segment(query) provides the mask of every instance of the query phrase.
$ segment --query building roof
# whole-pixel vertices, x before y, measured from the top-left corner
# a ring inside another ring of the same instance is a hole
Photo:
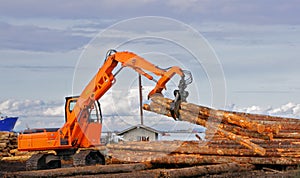
[[[116,134],[118,135],[122,135],[127,132],[130,132],[132,130],[142,128],[151,132],[153,132],[158,134],[162,133],[152,128],[148,127],[144,125],[138,124],[140,125],[133,126],[122,131]]]

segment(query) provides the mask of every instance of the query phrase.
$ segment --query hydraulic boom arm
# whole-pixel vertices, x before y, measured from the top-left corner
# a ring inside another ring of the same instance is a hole
[[[60,130],[61,138],[65,138],[68,137],[73,138],[72,145],[80,144],[80,146],[88,148],[89,144],[85,144],[82,140],[84,136],[82,130],[85,130],[86,125],[89,114],[89,109],[93,104],[95,100],[99,100],[110,88],[114,82],[116,73],[115,75],[112,72],[119,62],[122,67],[129,67],[133,69],[140,74],[144,76],[150,80],[154,80],[153,76],[149,75],[146,71],[154,74],[160,77],[152,91],[148,94],[148,98],[157,93],[161,93],[162,90],[166,88],[166,84],[176,73],[184,79],[184,74],[182,70],[178,67],[172,67],[167,70],[162,69],[154,65],[143,58],[131,52],[117,52],[110,49],[103,65],[94,77],[86,87],[81,94],[72,112],[71,116],[65,124]]]

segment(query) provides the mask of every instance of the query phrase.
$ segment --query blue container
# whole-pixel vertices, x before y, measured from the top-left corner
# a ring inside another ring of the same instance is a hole
[[[0,117],[0,131],[12,131],[15,125],[17,120],[18,120],[18,117]]]

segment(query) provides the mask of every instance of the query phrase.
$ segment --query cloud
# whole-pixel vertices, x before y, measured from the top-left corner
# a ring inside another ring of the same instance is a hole
[[[0,111],[4,114],[8,116],[33,117],[45,116],[49,117],[58,116],[64,116],[64,110],[63,112],[64,107],[62,103],[56,102],[48,102],[40,100],[28,100],[30,99],[23,100],[10,99],[0,102]]]
[[[19,131],[23,130],[27,128],[36,128],[55,127],[57,128],[62,126],[64,121],[64,107],[62,103],[53,101],[31,100],[28,99],[24,100],[8,99],[0,102],[0,111],[2,115],[11,116],[15,116],[19,117],[19,118],[15,126],[14,130]]]
[[[57,107],[52,107],[48,108],[45,110],[44,110],[42,114],[48,116],[63,116],[64,114],[64,107],[60,106],[55,106]]]
[[[112,89],[111,91],[107,93],[100,99],[102,110],[103,110],[103,114],[109,116],[120,116],[118,117],[129,116],[139,118],[140,114],[139,109],[139,92],[137,87],[132,87],[131,85],[132,88],[125,90]],[[143,96],[143,103],[147,103],[149,101],[147,100],[146,99],[148,94],[153,88],[154,87],[143,86],[142,94]],[[127,123],[130,123],[130,120],[128,120]]]
[[[295,104],[290,102],[278,108],[276,108],[272,110],[268,111],[268,113],[276,115],[288,115],[293,116],[300,117],[300,104]]]
[[[299,118],[300,120],[300,104],[297,104],[290,102],[287,103],[281,106],[273,108],[274,107],[263,107],[257,106],[241,107],[234,105],[230,106],[226,108],[228,110],[242,112],[257,114],[262,114],[274,116],[286,117]]]
[[[0,22],[0,49],[3,50],[11,49],[20,50],[43,51],[51,52],[56,51],[66,51],[80,48],[86,44],[90,39],[82,36],[73,35],[72,31],[64,30],[59,30],[47,28],[42,28],[37,26],[31,25],[13,25],[4,22]]]

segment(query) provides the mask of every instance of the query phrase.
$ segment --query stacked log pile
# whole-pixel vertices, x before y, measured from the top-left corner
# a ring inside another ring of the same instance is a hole
[[[243,164],[266,165],[279,165],[288,166],[300,164],[299,147],[290,148],[286,148],[286,145],[281,145],[277,143],[273,143],[271,147],[266,150],[266,155],[261,156],[246,148],[232,141],[222,140],[217,141],[168,141],[146,142],[133,142],[110,145],[106,146],[109,148],[111,156],[115,159],[115,163],[126,163],[149,162],[153,164],[166,165],[170,166],[174,165],[191,166],[203,164],[216,164],[233,162]],[[254,142],[259,144],[262,142]]]
[[[18,142],[17,144],[18,138],[18,134],[14,132],[0,132],[0,160],[3,161],[25,161],[30,158],[33,154],[37,153],[38,152],[19,151],[18,150]]]
[[[13,154],[15,153],[10,151],[13,150],[17,148],[17,134],[13,132],[0,132],[0,157],[7,157],[15,155]]]
[[[247,163],[265,165],[296,165],[300,164],[300,120],[296,119],[276,117],[252,114],[232,112],[217,110],[189,103],[182,102],[180,106],[180,120],[189,122],[203,126],[207,128],[206,133],[206,141],[177,143],[175,142],[167,144],[165,143],[159,143],[158,147],[145,146],[144,151],[166,152],[170,153],[160,158],[151,158],[151,154],[146,157],[154,163],[193,164],[209,164],[235,162],[240,163]],[[160,97],[154,97],[149,105],[145,104],[143,109],[168,116],[171,116],[170,107],[172,100]],[[112,146],[116,149],[130,150],[125,146],[120,145],[118,146]],[[130,146],[138,151],[142,146]],[[178,149],[171,151],[170,149],[175,147]]]

